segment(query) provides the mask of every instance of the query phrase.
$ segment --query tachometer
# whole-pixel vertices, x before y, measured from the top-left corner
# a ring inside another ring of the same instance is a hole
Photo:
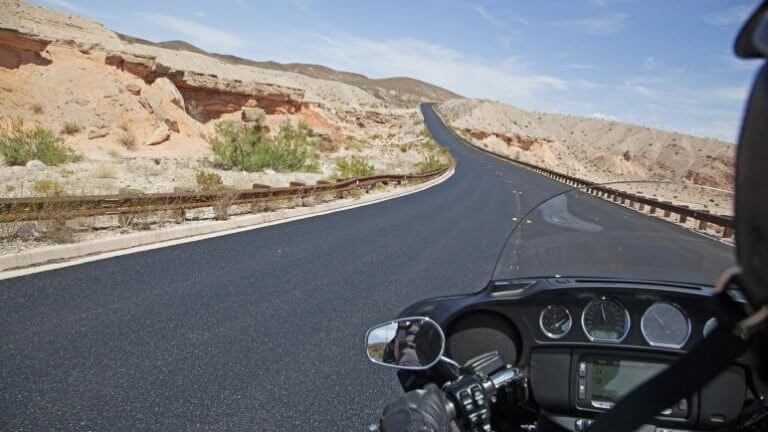
[[[658,347],[673,348],[681,348],[687,341],[691,331],[691,326],[689,321],[682,309],[675,305],[665,302],[658,302],[650,306],[643,315],[641,321],[641,327],[642,333],[649,345]]]
[[[582,314],[582,326],[588,338],[592,341],[600,342],[617,343],[621,342],[628,334],[630,326],[630,318],[626,309],[617,301],[605,298],[591,301],[585,308]]]
[[[539,319],[539,324],[543,333],[550,338],[555,339],[559,339],[568,334],[572,326],[572,320],[569,311],[565,308],[561,306],[547,306],[541,313]]]

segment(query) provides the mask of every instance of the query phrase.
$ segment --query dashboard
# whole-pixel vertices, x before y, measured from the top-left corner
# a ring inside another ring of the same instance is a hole
[[[586,427],[594,416],[613,407],[616,402],[637,386],[663,370],[685,353],[717,325],[714,308],[710,300],[715,292],[710,288],[685,284],[667,284],[586,278],[547,278],[493,282],[480,293],[436,299],[418,303],[403,313],[428,315],[447,330],[446,354],[460,364],[477,355],[497,350],[507,362],[528,370],[532,399],[544,411],[564,420],[563,425],[577,431]],[[747,386],[751,372],[747,363],[737,361],[704,389],[661,412],[649,430],[668,428],[679,430],[719,429],[733,423],[741,413],[748,395]]]

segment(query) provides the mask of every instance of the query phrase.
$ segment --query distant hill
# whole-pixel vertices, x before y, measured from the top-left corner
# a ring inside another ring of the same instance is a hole
[[[272,61],[255,61],[231,55],[211,53],[186,42],[177,40],[156,42],[117,33],[118,37],[127,42],[147,45],[182,51],[186,51],[213,57],[232,64],[246,65],[266,69],[296,73],[318,79],[340,82],[358,87],[377,98],[390,103],[411,106],[426,101],[442,102],[451,99],[462,98],[462,96],[437,86],[418,80],[406,77],[398,77],[379,79],[372,79],[360,74],[335,70],[325,66],[319,65],[296,63],[284,64]]]

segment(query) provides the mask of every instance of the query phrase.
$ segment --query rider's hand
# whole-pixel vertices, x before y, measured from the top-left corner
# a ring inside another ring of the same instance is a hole
[[[382,432],[444,432],[448,430],[448,415],[446,409],[446,397],[443,391],[434,384],[429,384],[422,389],[411,391],[389,404],[384,411],[380,422]]]

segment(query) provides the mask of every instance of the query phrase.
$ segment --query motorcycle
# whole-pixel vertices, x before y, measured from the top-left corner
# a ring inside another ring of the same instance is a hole
[[[372,327],[366,335],[366,353],[373,363],[395,368],[406,395],[384,410],[382,430],[540,431],[649,432],[704,430],[737,431],[768,431],[768,324],[768,204],[764,195],[768,187],[768,123],[768,69],[764,66],[754,84],[737,149],[736,193],[694,185],[665,182],[628,182],[568,189],[553,196],[514,218],[516,224],[503,248],[489,283],[478,293],[423,300],[404,309],[399,318]],[[689,208],[702,213],[723,214],[735,209],[736,247],[722,239],[726,233],[676,217],[651,203],[665,201],[685,202]],[[753,14],[737,39],[736,52],[743,57],[767,57],[768,53],[768,1]],[[628,194],[654,198],[650,200],[615,199]]]

